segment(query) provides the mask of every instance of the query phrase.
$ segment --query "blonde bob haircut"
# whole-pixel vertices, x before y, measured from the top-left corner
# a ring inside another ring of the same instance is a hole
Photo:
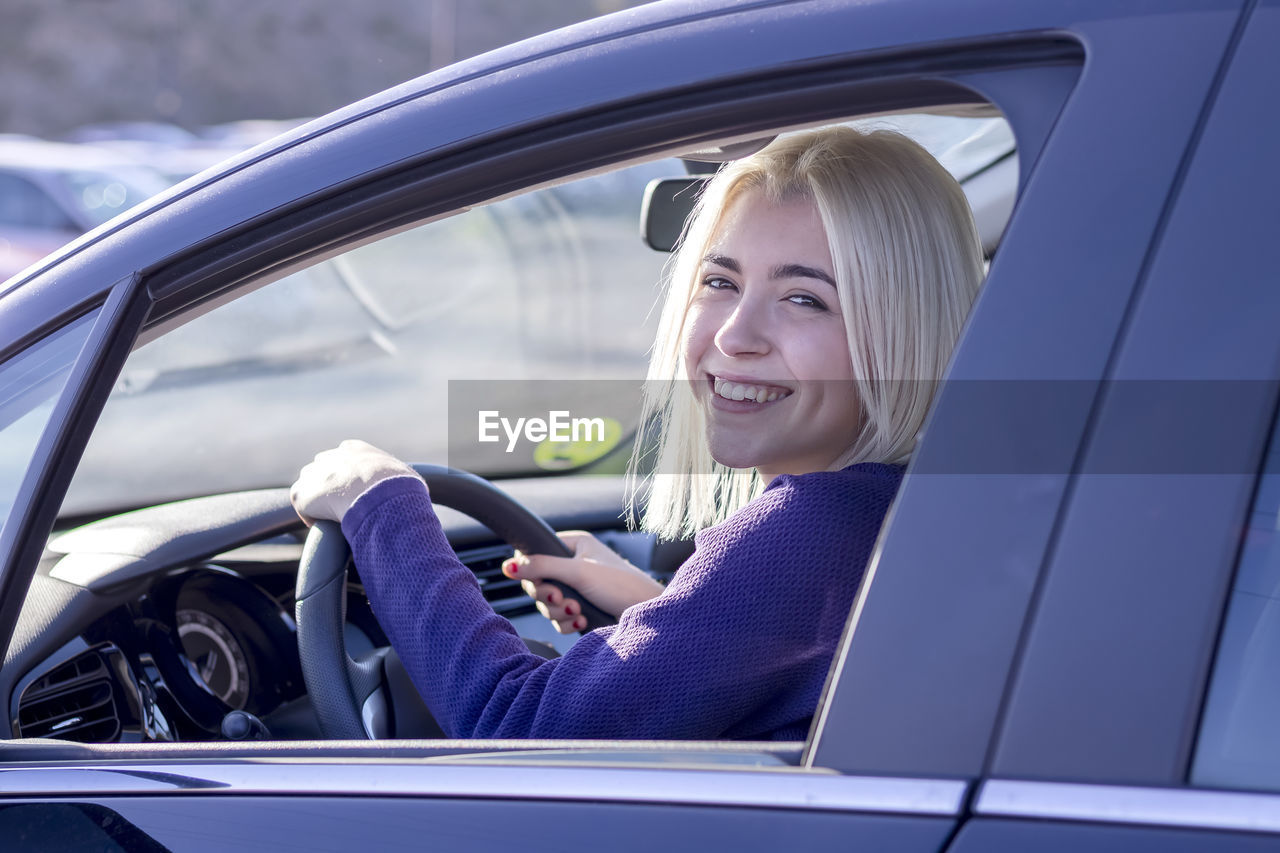
[[[668,268],[666,296],[650,361],[637,453],[630,466],[633,510],[642,468],[649,470],[642,527],[664,538],[686,537],[723,520],[763,491],[764,482],[754,469],[731,469],[714,461],[707,445],[703,412],[693,396],[681,355],[685,321],[698,284],[700,268],[726,210],[745,193],[756,189],[775,201],[803,198],[814,200],[828,239],[862,415],[860,428],[832,469],[864,462],[902,463],[908,460],[983,276],[982,251],[970,208],[958,182],[929,154],[911,139],[892,131],[865,132],[842,126],[781,137],[754,155],[726,164],[706,186]]]

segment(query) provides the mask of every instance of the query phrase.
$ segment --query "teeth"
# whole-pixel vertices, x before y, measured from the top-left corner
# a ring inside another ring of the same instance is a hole
[[[759,386],[739,384],[726,381],[717,377],[714,381],[714,392],[723,398],[737,401],[748,400],[760,403],[771,402],[787,395],[787,392]]]

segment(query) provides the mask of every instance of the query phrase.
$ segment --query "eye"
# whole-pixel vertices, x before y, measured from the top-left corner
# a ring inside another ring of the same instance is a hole
[[[731,281],[721,276],[715,275],[709,275],[703,279],[702,286],[708,289],[713,290],[733,291],[737,290],[737,286]]]
[[[807,293],[800,293],[787,296],[786,301],[796,305],[824,312],[829,310],[826,304],[817,298]]]

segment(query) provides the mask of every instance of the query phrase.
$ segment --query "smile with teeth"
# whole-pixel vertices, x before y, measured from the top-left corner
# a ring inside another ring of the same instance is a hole
[[[771,402],[790,395],[791,391],[776,387],[737,383],[722,379],[718,377],[713,377],[713,385],[715,394],[729,400],[739,401],[746,400],[761,403]]]

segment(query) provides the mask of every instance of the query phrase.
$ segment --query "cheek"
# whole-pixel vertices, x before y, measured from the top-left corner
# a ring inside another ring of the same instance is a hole
[[[843,386],[838,409],[840,413],[840,422],[851,431],[861,424],[863,416],[861,404],[857,393],[853,385],[852,379],[849,379]]]
[[[685,321],[681,342],[681,357],[688,375],[691,376],[695,373],[700,360],[705,353],[708,345],[714,334],[714,330],[705,313],[701,311],[695,306],[690,309]]]
[[[801,379],[852,381],[853,373],[850,354],[843,327],[833,325],[817,330],[811,328],[791,336],[795,343],[791,360],[793,372]]]

